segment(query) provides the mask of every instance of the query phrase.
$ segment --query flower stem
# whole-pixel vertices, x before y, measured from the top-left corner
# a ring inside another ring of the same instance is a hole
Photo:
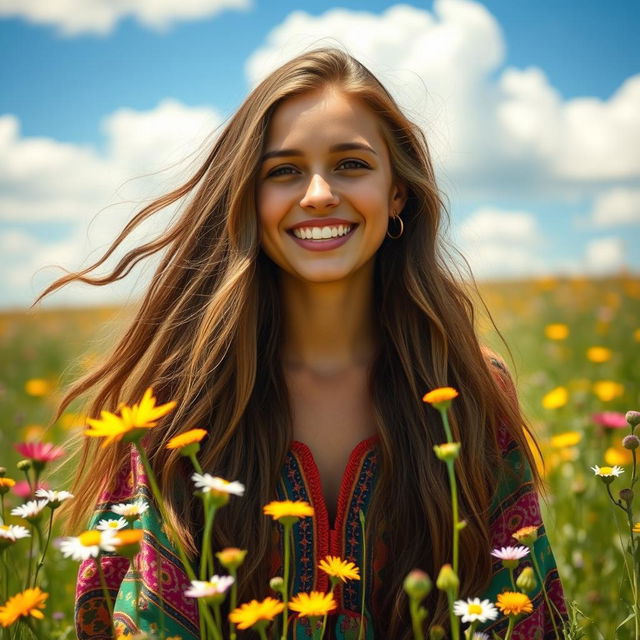
[[[52,525],[54,510],[50,508],[50,516],[48,526],[48,531],[46,541],[44,545],[41,550],[41,555],[38,563],[36,567],[33,585],[35,587],[37,583],[38,574],[40,570],[44,565],[45,557],[51,539],[52,531]],[[39,526],[38,529],[39,532]]]
[[[321,640],[324,638],[325,630],[328,617],[328,611],[324,614],[321,633]],[[330,593],[333,594],[335,587],[337,583],[338,579],[334,577],[330,577],[331,583]]]
[[[100,556],[94,558],[101,588],[104,596],[107,608],[109,615],[111,628],[111,632],[115,635],[113,625],[113,604],[110,593],[109,593],[106,581],[102,567]]]
[[[511,638],[515,624],[515,617],[513,616],[509,616],[509,622],[506,635],[504,640],[511,640]]]
[[[550,603],[546,589],[544,580],[536,556],[534,544],[530,544],[530,548],[532,560],[535,570],[541,586],[545,602],[553,627],[556,640],[560,640],[559,632],[558,631],[555,620],[555,615]]]
[[[189,454],[189,457],[196,472],[202,474],[203,470],[195,454],[191,453],[193,454]]]
[[[365,522],[365,515],[361,508],[359,511],[359,518],[361,529],[363,556],[362,564],[361,599],[361,605],[358,640],[363,640],[364,636],[365,610],[366,581],[367,569],[366,531]]]
[[[410,598],[409,604],[410,606],[410,612],[412,623],[412,627],[414,638],[414,640],[424,640],[424,635],[421,616],[420,615],[420,601],[414,598]]]
[[[457,484],[455,472],[455,460],[448,460],[446,461],[450,486],[452,512],[453,562],[452,560],[453,571],[458,575],[459,543],[459,517],[457,491]],[[449,423],[447,409],[445,408],[439,408],[439,410],[442,420],[448,443],[453,443],[453,437]]]
[[[312,635],[312,640],[321,640],[322,636],[322,633],[318,627],[319,615],[318,617],[314,616],[309,616],[309,624],[311,629]]]
[[[136,627],[136,632],[140,631],[139,615],[140,597],[140,578],[139,573],[135,565],[135,557],[131,557],[130,564],[132,572],[132,576],[134,580],[135,596],[134,616],[134,620]],[[161,629],[164,629],[164,622],[162,622]]]
[[[260,636],[261,640],[268,640],[265,629],[265,625],[263,624],[259,624],[258,626],[254,626],[254,630],[257,630]]]
[[[203,536],[203,547],[200,564],[200,580],[206,580],[208,576],[213,574],[212,570],[213,562],[211,550],[211,536],[216,510],[216,505],[211,500],[209,494],[204,494],[203,499],[205,510],[205,524]]]
[[[514,591],[516,591],[518,590],[516,586],[514,575],[514,569],[511,567],[509,567],[509,571],[511,584]]]
[[[26,583],[25,584],[25,589],[29,588],[31,582],[31,578],[32,566],[34,541],[35,523],[30,522],[31,526],[31,533],[29,547],[28,563]]]
[[[288,614],[289,586],[289,575],[290,553],[290,534],[292,527],[292,523],[284,521],[283,525],[284,545],[284,555],[283,596],[284,608],[282,613],[283,615],[283,626],[281,640],[287,640]]]
[[[234,567],[230,569],[230,574],[234,579],[231,589],[230,600],[230,611],[232,611],[236,608],[237,602],[237,569]],[[236,636],[237,637],[235,624],[231,621],[229,621],[229,628],[230,640],[236,640]]]
[[[454,602],[456,598],[456,589],[449,589],[445,592],[447,593],[449,614],[450,623],[452,638],[454,640],[459,640],[460,636],[460,632],[459,621],[458,617],[454,613]]]

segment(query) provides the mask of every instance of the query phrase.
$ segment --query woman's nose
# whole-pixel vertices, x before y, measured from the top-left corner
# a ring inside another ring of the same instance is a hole
[[[330,185],[321,175],[316,173],[312,177],[304,194],[300,202],[301,207],[307,207],[320,208],[339,204],[339,199],[332,189]]]

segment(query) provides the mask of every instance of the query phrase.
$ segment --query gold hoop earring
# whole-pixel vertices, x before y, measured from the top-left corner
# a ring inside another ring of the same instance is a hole
[[[399,233],[395,235],[390,234],[388,230],[386,234],[389,238],[393,239],[397,239],[401,237],[404,231],[404,226],[403,221],[400,215],[397,215],[395,211],[394,211],[392,216],[391,219],[399,221],[400,227]]]

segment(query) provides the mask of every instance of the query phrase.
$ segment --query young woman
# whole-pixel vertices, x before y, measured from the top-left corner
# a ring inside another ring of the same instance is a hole
[[[551,599],[564,614],[562,591],[540,517],[536,490],[540,486],[513,386],[503,363],[483,350],[475,333],[472,304],[450,269],[440,233],[444,209],[423,133],[407,119],[384,87],[361,63],[337,49],[317,49],[285,63],[255,88],[221,133],[203,165],[187,183],[140,211],[97,264],[55,282],[43,295],[75,279],[101,286],[123,277],[138,260],[163,250],[163,257],[131,325],[102,365],[71,388],[59,411],[80,395],[91,391],[90,416],[134,402],[151,386],[159,403],[176,399],[178,407],[144,440],[175,528],[194,554],[202,527],[201,507],[194,497],[189,461],[164,447],[170,438],[192,427],[208,429],[199,458],[205,471],[245,484],[245,497],[232,500],[216,517],[214,546],[249,550],[239,574],[239,603],[269,595],[268,578],[282,573],[279,530],[261,511],[271,499],[305,499],[314,506],[316,515],[294,527],[294,590],[326,589],[328,580],[316,566],[325,554],[339,555],[363,566],[363,542],[357,513],[362,509],[367,522],[366,638],[412,638],[403,578],[416,567],[434,576],[451,558],[451,508],[446,466],[435,457],[432,446],[446,440],[437,412],[420,400],[426,391],[448,385],[461,392],[452,407],[454,436],[463,443],[458,469],[461,510],[460,595],[493,597],[509,583],[508,573],[490,553],[494,547],[514,544],[511,533],[527,525],[539,527],[536,548]],[[171,633],[190,640],[198,636],[197,608],[184,594],[186,578],[152,508],[143,514],[145,541],[137,577],[119,557],[102,560],[116,602],[115,626],[132,631],[134,580],[141,586],[141,628],[153,630],[161,615]],[[126,443],[103,448],[86,442],[69,519],[75,530],[84,528],[88,511],[98,503],[94,519],[109,513],[111,504],[150,497],[139,462]],[[128,253],[108,277],[89,277],[138,224],[169,204],[189,197],[181,215],[156,239]],[[78,638],[109,638],[109,619],[91,563],[80,568],[77,599]],[[329,625],[328,638],[357,638],[360,613],[360,581],[337,590],[338,608]],[[553,638],[551,618],[539,587],[532,595],[535,611],[519,620],[514,638]],[[431,621],[447,626],[446,599],[435,588],[427,602]],[[294,620],[290,637],[307,637],[306,627]]]

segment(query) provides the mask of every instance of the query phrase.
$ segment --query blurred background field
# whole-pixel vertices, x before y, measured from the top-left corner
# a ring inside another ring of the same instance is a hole
[[[510,349],[510,354],[484,313],[479,312],[478,329],[484,342],[503,355],[512,368],[522,404],[543,450],[548,495],[544,505],[544,520],[569,600],[574,600],[586,617],[582,620],[587,638],[631,638],[632,626],[615,629],[629,613],[630,594],[626,582],[622,548],[625,523],[607,497],[604,486],[589,468],[594,465],[619,464],[627,470],[612,486],[613,493],[629,483],[630,453],[619,445],[628,429],[603,426],[596,414],[640,409],[640,277],[622,276],[604,279],[544,279],[482,284],[480,288],[485,304]],[[47,430],[65,386],[101,359],[101,354],[115,343],[120,327],[130,315],[125,308],[98,308],[7,312],[0,314],[0,463],[11,477],[20,480],[15,466],[19,458],[13,442],[42,439],[62,444],[82,432],[83,418],[74,406]],[[71,623],[76,563],[64,560],[54,547],[45,568],[50,595],[45,614],[56,618],[60,638]],[[68,489],[70,465],[66,469],[49,471],[44,478],[51,489]],[[23,500],[12,493],[6,497],[11,507]],[[15,555],[28,547],[21,544],[14,553],[13,562],[21,559]],[[635,520],[640,520],[640,512],[636,506]]]

